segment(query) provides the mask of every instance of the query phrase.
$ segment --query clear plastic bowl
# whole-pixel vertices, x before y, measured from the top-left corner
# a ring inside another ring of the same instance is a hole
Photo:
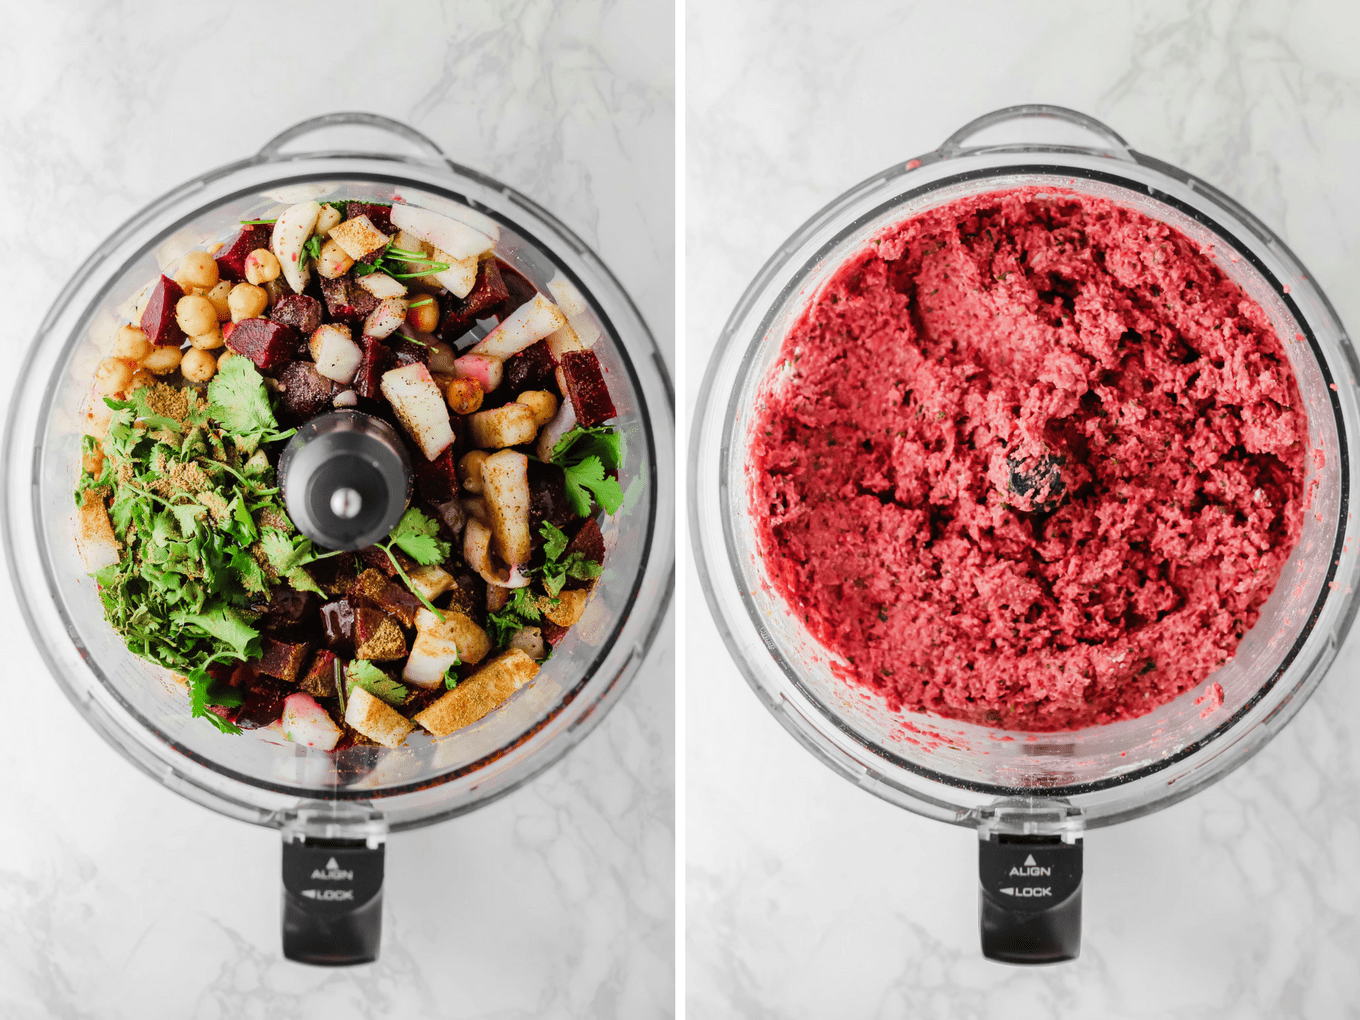
[[[506,794],[556,761],[596,726],[635,676],[663,621],[673,586],[673,396],[664,360],[639,313],[618,282],[588,247],[552,215],[505,185],[452,162],[428,139],[402,124],[370,114],[335,114],[298,124],[273,140],[256,155],[183,184],[138,213],[98,248],[61,293],[42,325],[20,371],[3,450],[3,537],[25,618],[55,679],[88,721],[121,753],[164,785],[216,811],[257,824],[284,828],[308,812],[335,831],[396,831],[454,816]],[[131,655],[104,621],[95,589],[72,543],[72,494],[92,370],[118,321],[113,311],[184,253],[233,234],[238,220],[273,215],[282,205],[311,198],[348,197],[390,201],[396,194],[436,208],[450,201],[470,206],[501,224],[498,253],[542,289],[556,276],[578,288],[603,336],[595,346],[619,413],[616,423],[630,441],[622,485],[642,479],[642,496],[632,509],[605,521],[606,565],[586,615],[530,684],[479,723],[440,740],[417,729],[402,748],[357,747],[331,754],[245,735],[226,737],[190,714],[186,692],[168,673]]]
[[[990,114],[957,132],[939,150],[887,169],[833,200],[784,243],[748,288],[725,326],[704,378],[691,439],[689,512],[696,560],[710,609],[740,670],[760,698],[790,732],[824,762],[864,788],[902,807],[946,822],[983,826],[1009,805],[1050,819],[1026,830],[1085,828],[1124,820],[1175,802],[1245,761],[1290,719],[1324,675],[1354,619],[1357,566],[1351,505],[1358,477],[1351,447],[1360,433],[1356,354],[1333,308],[1294,255],[1266,226],[1228,197],[1183,171],[1131,150],[1117,134],[1090,118],[1053,107],[1021,107]],[[963,196],[1036,184],[1109,199],[1168,223],[1214,251],[1219,267],[1265,309],[1285,345],[1308,412],[1310,445],[1323,455],[1309,461],[1308,484],[1318,484],[1301,538],[1271,597],[1235,657],[1199,687],[1141,718],[1069,732],[1022,733],[915,714],[889,712],[878,697],[834,675],[831,654],[812,638],[768,582],[752,517],[746,448],[754,403],[791,324],[828,278],[883,228]],[[1206,715],[1195,701],[1213,681],[1223,685],[1223,707]],[[1063,140],[1035,144],[1036,123]]]

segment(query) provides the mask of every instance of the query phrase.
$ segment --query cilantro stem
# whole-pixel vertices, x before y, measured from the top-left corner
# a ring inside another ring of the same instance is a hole
[[[412,302],[408,305],[408,309],[410,308],[421,307],[428,304],[433,303],[433,297],[428,296],[426,297]]]
[[[240,224],[245,225],[271,225],[277,223],[276,219],[253,219],[251,220],[239,220]]]
[[[121,483],[133,491],[138,493],[148,498],[160,503],[168,509],[172,509],[174,505],[166,500],[151,492],[140,488],[130,482]]]
[[[342,716],[346,711],[346,703],[345,686],[343,670],[340,659],[337,657],[334,662],[334,680]]]
[[[442,623],[446,621],[445,615],[431,603],[422,593],[417,590],[406,573],[402,568],[391,549],[389,545],[379,545],[378,547],[384,550],[392,564],[408,588],[436,617]]]

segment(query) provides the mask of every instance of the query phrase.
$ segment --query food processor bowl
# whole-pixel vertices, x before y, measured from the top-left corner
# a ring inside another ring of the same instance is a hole
[[[1352,448],[1360,428],[1356,354],[1331,304],[1293,253],[1259,220],[1221,192],[1186,172],[1134,151],[1115,132],[1092,118],[1057,106],[1023,106],[996,111],[963,127],[936,151],[889,168],[844,193],[806,222],[765,265],[729,317],[704,378],[690,444],[690,517],[695,555],[710,609],[739,668],[761,700],[790,732],[825,763],[867,790],[910,811],[979,830],[983,950],[988,956],[1012,962],[1045,962],[1075,957],[1079,943],[1082,831],[1162,809],[1222,776],[1256,752],[1293,716],[1324,675],[1354,619],[1357,567],[1351,506],[1357,477]],[[1142,717],[1073,731],[1025,733],[888,709],[880,697],[836,675],[837,657],[814,639],[776,591],[763,561],[752,511],[749,429],[788,330],[837,269],[884,229],[959,198],[1028,186],[1107,199],[1171,225],[1207,251],[1221,270],[1265,310],[1289,357],[1308,416],[1307,506],[1301,536],[1274,591],[1233,658],[1196,688]],[[1222,706],[1207,711],[1205,694],[1214,683],[1222,685]]]
[[[406,125],[370,114],[340,112],[300,123],[274,138],[257,154],[184,183],[130,218],[81,266],[49,311],[23,364],[9,413],[3,457],[5,546],[25,618],[53,675],[85,718],[119,751],[160,783],[215,811],[285,832],[284,875],[337,872],[360,884],[369,880],[333,852],[368,851],[381,876],[381,846],[386,834],[450,818],[503,796],[551,765],[592,730],[634,679],[662,623],[673,585],[673,396],[664,360],[636,307],[600,259],[559,220],[514,189],[448,159],[434,143]],[[608,555],[587,611],[532,682],[480,722],[442,740],[417,729],[400,749],[360,745],[330,754],[251,735],[227,736],[190,715],[187,691],[167,672],[132,655],[104,620],[96,589],[73,543],[73,487],[79,471],[81,435],[89,429],[91,375],[132,301],[145,284],[188,252],[231,237],[240,220],[271,217],[291,203],[332,197],[379,201],[403,198],[439,211],[473,210],[500,226],[497,254],[543,290],[570,294],[585,306],[576,325],[601,335],[594,347],[619,414],[613,423],[627,438],[628,454],[619,481],[637,494],[631,506],[601,523]],[[371,931],[377,915],[353,928],[344,898],[307,902],[285,889],[285,901],[316,911],[324,932],[285,917],[285,952],[315,962],[358,962],[374,945],[350,953],[345,941]],[[289,923],[304,925],[298,938],[316,949],[292,951],[286,935]],[[310,848],[318,853],[315,869],[289,860]],[[349,905],[376,902],[354,893]]]

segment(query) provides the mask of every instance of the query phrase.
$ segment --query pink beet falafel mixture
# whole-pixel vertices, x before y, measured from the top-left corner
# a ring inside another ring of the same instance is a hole
[[[966,198],[898,224],[840,269],[790,331],[751,432],[750,465],[762,549],[775,587],[819,641],[848,661],[848,678],[881,693],[892,710],[920,711],[1016,730],[1069,730],[1139,716],[1196,686],[1231,656],[1278,580],[1301,531],[1307,423],[1291,368],[1268,318],[1194,243],[1170,226],[1108,201],[1037,188]]]

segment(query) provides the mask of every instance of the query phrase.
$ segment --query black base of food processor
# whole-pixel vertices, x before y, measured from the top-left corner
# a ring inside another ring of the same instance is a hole
[[[384,875],[385,845],[361,838],[286,838],[283,847],[282,941],[285,958],[298,962],[326,966],[344,966],[376,961],[381,941],[382,888]]]
[[[1080,836],[1065,842],[1064,836],[992,833],[979,841],[979,917],[982,952],[987,959],[1016,964],[1056,963],[1076,959],[1080,952],[1083,848]]]

